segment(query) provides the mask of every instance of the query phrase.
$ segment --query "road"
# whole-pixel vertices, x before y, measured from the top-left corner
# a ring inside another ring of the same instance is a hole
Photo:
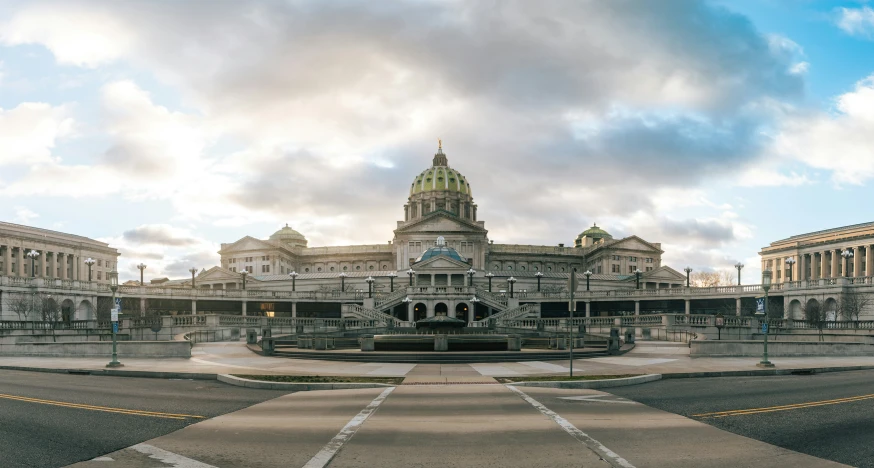
[[[874,370],[810,375],[735,378],[717,378],[665,380],[645,385],[612,389],[613,393],[649,406],[689,417],[724,430],[799,452],[859,467],[874,467],[874,388]],[[741,413],[718,414],[705,417],[695,415],[726,411],[755,409]]]
[[[288,392],[256,391],[225,385],[215,381],[166,380],[6,371],[0,371],[0,451],[3,468],[32,467],[58,467],[93,458],[147,440],[164,435],[209,418],[244,408]],[[139,411],[163,413],[163,415],[148,415]]]

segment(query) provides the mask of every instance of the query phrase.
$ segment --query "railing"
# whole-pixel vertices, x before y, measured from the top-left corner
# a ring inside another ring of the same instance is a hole
[[[401,289],[388,294],[377,297],[374,302],[375,307],[379,309],[384,309],[396,305],[395,302],[400,302],[402,298],[406,297],[407,293],[406,289]]]
[[[384,323],[388,324],[392,324],[398,321],[396,318],[388,314],[372,309],[365,308],[356,304],[344,304],[343,311],[353,315],[361,319]]]
[[[478,299],[484,302],[489,306],[501,309],[506,308],[508,304],[508,300],[506,296],[499,294],[492,293],[485,289],[480,287],[476,287],[475,292]]]
[[[526,316],[536,310],[536,305],[532,304],[523,304],[521,306],[506,310],[483,319],[481,322],[486,322],[493,320],[500,322],[507,320],[512,320]]]

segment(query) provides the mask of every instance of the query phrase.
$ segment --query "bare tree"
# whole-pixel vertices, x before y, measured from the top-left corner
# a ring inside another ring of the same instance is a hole
[[[22,293],[10,293],[7,302],[7,306],[9,309],[17,314],[20,320],[25,321],[34,317],[33,313],[35,308],[34,302],[35,300],[32,294]]]
[[[57,300],[50,295],[46,294],[39,294],[36,301],[37,307],[43,321],[51,324],[54,329],[62,319],[62,311],[61,306],[57,301]]]
[[[823,331],[826,326],[828,319],[828,313],[819,301],[812,300],[802,306],[802,310],[805,320],[811,327],[816,328],[819,332],[820,341],[823,341]]]
[[[736,276],[731,272],[719,270],[710,272],[703,271],[693,272],[690,276],[690,284],[695,287],[706,287],[727,286],[735,284]]]
[[[847,320],[857,322],[861,314],[874,303],[870,294],[850,289],[845,292],[840,299],[838,305],[838,309],[843,317]]]

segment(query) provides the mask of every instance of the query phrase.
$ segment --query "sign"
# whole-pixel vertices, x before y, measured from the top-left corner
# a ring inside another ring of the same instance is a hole
[[[768,323],[764,322],[763,322],[761,325],[761,333],[766,334],[768,333],[768,328],[769,330]]]
[[[763,297],[761,298],[756,298],[756,313],[760,313],[764,314],[765,312],[765,298]]]
[[[113,306],[119,310],[121,310],[121,303],[122,305],[121,298],[119,297],[117,297],[113,300],[115,300],[115,305]]]
[[[118,323],[119,322],[115,321],[112,323],[112,327],[113,333],[118,333]]]
[[[718,314],[715,318],[715,326],[718,328],[723,328],[725,324],[725,319],[723,315],[722,314]]]
[[[114,308],[111,309],[111,321],[114,322],[118,322],[119,317],[119,309],[114,307]]]

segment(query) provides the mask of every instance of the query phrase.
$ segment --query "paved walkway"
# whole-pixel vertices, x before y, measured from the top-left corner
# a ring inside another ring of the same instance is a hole
[[[498,376],[510,377],[567,373],[568,361],[542,361],[469,364],[410,364],[339,362],[268,357],[257,355],[248,350],[243,343],[229,343],[206,343],[194,345],[192,359],[122,359],[125,371],[204,373],[315,375],[378,376],[392,377],[429,375],[449,377]],[[574,360],[574,372],[580,374],[597,375],[744,371],[757,370],[757,358],[692,358],[677,351],[677,346],[648,346],[644,344],[626,355]],[[11,366],[52,369],[103,369],[109,358],[68,358],[0,357],[0,367]],[[797,369],[860,366],[874,366],[874,357],[809,357],[805,358],[770,358],[778,369]]]

